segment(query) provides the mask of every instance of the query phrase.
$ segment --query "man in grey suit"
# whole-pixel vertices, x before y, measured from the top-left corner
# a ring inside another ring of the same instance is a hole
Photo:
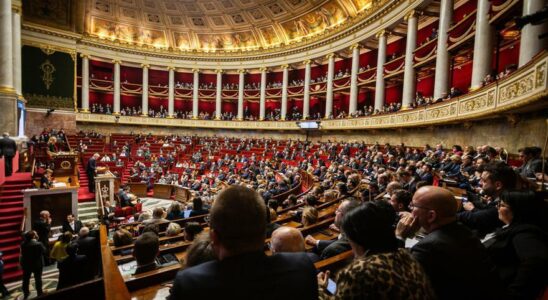
[[[8,177],[12,175],[13,168],[12,164],[13,160],[13,158],[16,154],[17,150],[17,146],[15,141],[9,137],[9,133],[5,132],[2,139],[0,139],[0,157],[4,156],[5,160],[5,173],[6,177]]]
[[[266,219],[266,207],[262,198],[256,191],[242,186],[232,186],[223,190],[217,197],[210,214],[210,230],[211,246],[218,260],[211,261],[180,271],[175,278],[169,299],[215,299],[219,298],[238,299],[318,299],[318,292],[316,271],[312,262],[305,253],[279,253],[268,257],[264,251]]]

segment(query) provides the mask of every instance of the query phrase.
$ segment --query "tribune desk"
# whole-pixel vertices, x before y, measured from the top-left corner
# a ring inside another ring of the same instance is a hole
[[[62,226],[62,223],[66,220],[66,216],[71,213],[78,219],[78,186],[69,186],[67,187],[63,187],[47,189],[27,189],[23,191],[24,195],[24,205],[26,217],[25,220],[25,228],[32,229],[32,223],[39,218],[39,215],[42,210],[47,210],[50,212],[52,220],[52,227]]]

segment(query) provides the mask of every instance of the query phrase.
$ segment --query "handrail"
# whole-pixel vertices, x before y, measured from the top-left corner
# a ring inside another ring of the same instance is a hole
[[[28,210],[27,207],[24,207],[23,214],[22,222],[20,226],[20,231],[22,234],[25,230],[25,227]]]
[[[105,300],[125,300],[130,299],[130,295],[123,278],[119,271],[118,266],[115,260],[108,244],[108,237],[106,225],[100,225],[100,239],[102,263],[103,276],[105,295]]]

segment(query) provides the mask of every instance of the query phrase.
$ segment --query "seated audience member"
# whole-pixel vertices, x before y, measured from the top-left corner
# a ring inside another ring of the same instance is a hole
[[[150,232],[147,232],[140,235],[137,239],[134,244],[134,248],[133,255],[135,257],[137,264],[137,268],[134,274],[138,274],[154,270],[158,267],[157,266],[155,260],[159,252],[159,241],[158,236]]]
[[[192,202],[193,202],[193,205],[192,210],[190,213],[189,217],[192,217],[200,215],[204,215],[209,213],[209,211],[203,207],[203,202],[201,198],[199,197],[195,197]]]
[[[171,222],[172,223],[169,223],[167,228],[166,231],[166,236],[176,236],[181,233],[181,227],[179,224]]]
[[[289,252],[299,252],[306,253],[312,262],[316,262],[320,260],[318,255],[314,253],[305,251],[305,242],[303,237],[301,233],[298,229],[286,226],[282,226],[275,230],[272,234],[270,245],[270,249],[272,253]]]
[[[457,203],[453,195],[449,191],[439,187],[427,186],[419,189],[415,194],[410,205],[412,211],[400,219],[396,229],[396,234],[402,238],[409,237],[421,227],[427,235],[411,248],[411,253],[420,263],[428,276],[438,299],[503,299],[503,290],[496,273],[495,268],[488,255],[487,250],[476,236],[465,226],[457,222],[456,214],[457,210]]]
[[[184,231],[185,240],[189,241],[193,241],[196,236],[203,231],[203,227],[197,222],[188,222],[185,224]]]
[[[68,255],[66,252],[66,248],[72,240],[73,234],[68,231],[61,235],[59,240],[55,242],[50,253],[50,257],[54,260],[58,262],[67,257]]]
[[[266,216],[266,207],[264,201],[256,191],[242,186],[231,186],[221,191],[217,196],[210,214],[210,234],[213,251],[217,255],[218,260],[208,262],[180,271],[175,278],[169,299],[210,299],[220,297],[247,299],[314,299],[318,297],[314,266],[304,253],[281,253],[268,257],[264,252],[264,247]]]
[[[115,247],[120,247],[129,245],[133,244],[133,239],[131,233],[125,229],[120,229],[113,233],[113,242]]]
[[[144,226],[142,228],[141,233],[143,233],[148,232],[153,233],[158,236],[159,236],[160,232],[160,227],[158,223],[147,223],[149,224],[144,224]]]
[[[368,202],[345,214],[342,223],[342,230],[350,242],[355,257],[351,264],[338,273],[336,294],[331,298],[338,299],[435,299],[433,290],[425,273],[420,265],[406,249],[398,249],[398,241],[395,235],[393,226],[397,217],[396,213],[391,205],[383,201],[377,202]],[[319,287],[326,287],[329,272],[318,274]],[[327,296],[325,290],[321,288],[321,292]]]
[[[533,191],[505,191],[500,196],[501,201],[498,205],[498,214],[500,219],[506,226],[495,233],[494,237],[484,242],[495,264],[499,275],[503,282],[509,295],[514,299],[540,299],[540,295],[548,285],[548,237],[546,233],[541,226],[546,224],[545,205],[542,198],[538,197]]]
[[[134,205],[131,198],[129,194],[130,188],[129,186],[123,186],[125,187],[121,188],[118,194],[121,208],[129,206],[133,207]]]
[[[480,181],[482,194],[486,196],[482,199],[487,203],[481,203],[482,207],[477,202],[475,206],[472,202],[466,202],[463,206],[465,211],[458,213],[457,217],[459,221],[473,230],[477,231],[478,235],[482,237],[494,231],[498,228],[502,227],[503,223],[498,218],[497,204],[500,202],[499,197],[502,192],[507,189],[513,189],[516,185],[516,175],[512,168],[502,162],[491,162],[484,166]]]
[[[142,223],[146,221],[147,220],[151,219],[151,216],[149,212],[144,212],[140,214],[139,213],[137,220],[137,222],[141,222]]]
[[[167,217],[165,217],[169,220],[174,220],[184,218],[184,213],[181,208],[181,204],[179,202],[175,201],[173,201],[168,210]]]
[[[76,243],[72,243],[67,246],[66,251],[68,256],[57,264],[57,268],[59,269],[59,279],[57,287],[57,290],[75,285],[84,282],[93,278],[92,274],[88,272],[89,268],[89,261],[85,255],[78,255],[78,246]]]
[[[110,224],[114,219],[115,215],[115,208],[111,206],[111,205],[110,201],[105,201],[103,207],[103,211],[102,220],[105,225],[106,225],[108,229]]]
[[[520,158],[522,159],[523,163],[521,167],[517,168],[518,173],[522,176],[528,178],[534,178],[536,173],[542,173],[542,160],[541,155],[542,149],[538,147],[526,147],[519,150],[520,154]]]
[[[317,240],[311,236],[307,236],[305,240],[307,244],[315,246],[315,250],[317,254],[319,254],[321,259],[323,260],[336,255],[352,249],[344,233],[341,233],[336,240]],[[337,209],[335,213],[335,217],[334,224],[339,229],[345,214],[359,206],[361,202],[359,202],[353,198],[348,198],[341,203]]]
[[[47,169],[43,174],[40,179],[40,188],[46,189],[50,189],[53,185],[54,182],[52,178],[53,172],[51,169]]]
[[[303,209],[301,221],[303,227],[306,227],[314,224],[318,222],[318,212],[316,208],[314,207],[308,206]]]
[[[191,244],[186,252],[186,260],[185,264],[187,268],[199,265],[206,262],[211,261],[216,259],[215,253],[214,253],[211,245],[211,241],[208,233],[199,233],[196,237]]]
[[[411,203],[412,195],[409,191],[402,189],[400,189],[393,192],[389,202],[397,213],[401,212],[405,212],[408,211],[409,204]]]
[[[155,209],[154,207],[152,218],[143,221],[143,225],[152,224],[156,224],[169,221],[164,218],[165,212],[163,208],[161,207],[156,207]]]
[[[266,211],[266,225],[265,232],[266,238],[270,238],[274,230],[275,230],[281,226],[278,223],[274,222],[270,216],[270,210],[267,206]]]
[[[82,222],[80,220],[76,220],[73,214],[68,214],[67,217],[66,221],[63,222],[62,229],[63,232],[70,232],[73,234],[77,234],[83,226]]]

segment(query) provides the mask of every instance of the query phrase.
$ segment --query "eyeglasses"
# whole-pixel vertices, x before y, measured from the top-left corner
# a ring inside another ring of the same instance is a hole
[[[413,208],[419,208],[429,210],[430,210],[432,209],[427,207],[421,206],[419,206],[411,202],[408,207],[411,210],[413,210]]]

